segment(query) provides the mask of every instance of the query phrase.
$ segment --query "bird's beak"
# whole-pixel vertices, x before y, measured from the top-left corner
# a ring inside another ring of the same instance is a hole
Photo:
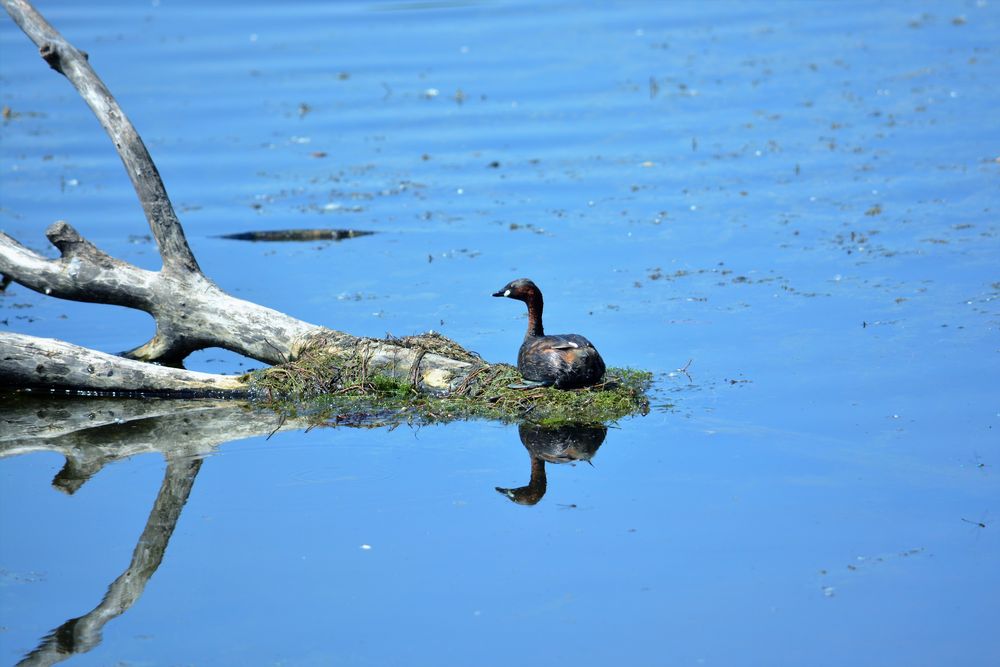
[[[501,290],[496,292],[491,295],[494,297],[502,297],[506,296],[505,290]]]

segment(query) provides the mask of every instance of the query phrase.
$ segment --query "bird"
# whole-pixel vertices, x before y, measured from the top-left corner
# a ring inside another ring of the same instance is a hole
[[[524,384],[511,386],[515,388],[526,388],[542,386],[553,386],[559,389],[569,389],[589,386],[600,383],[607,367],[594,345],[582,335],[572,334],[545,335],[542,322],[543,300],[542,292],[534,282],[524,277],[510,282],[491,296],[504,297],[525,302],[528,310],[528,324],[526,333],[518,353],[517,367],[524,380]]]

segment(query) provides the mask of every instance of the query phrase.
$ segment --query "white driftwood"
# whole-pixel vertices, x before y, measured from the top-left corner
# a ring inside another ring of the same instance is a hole
[[[192,352],[209,347],[220,347],[272,365],[295,360],[307,349],[322,346],[342,354],[361,354],[372,371],[415,378],[418,390],[449,391],[462,383],[478,364],[376,340],[366,339],[304,322],[272,309],[230,296],[203,274],[189,246],[157,169],[137,132],[90,65],[86,54],[69,43],[25,0],[0,0],[7,12],[37,46],[43,59],[71,82],[110,136],[133,184],[164,263],[160,271],[148,271],[112,257],[95,247],[66,222],[55,222],[45,234],[60,253],[59,259],[47,259],[0,231],[0,274],[26,287],[59,298],[118,305],[143,310],[153,316],[157,326],[154,338],[118,358],[56,341],[0,332],[0,387],[46,386],[81,390],[126,391],[241,391],[247,389],[239,379],[174,369]]]
[[[0,375],[7,386],[18,387],[85,388],[92,391],[111,392],[217,394],[245,390],[247,386],[237,377],[197,372],[161,366],[123,358],[56,340],[5,332],[0,334]]]

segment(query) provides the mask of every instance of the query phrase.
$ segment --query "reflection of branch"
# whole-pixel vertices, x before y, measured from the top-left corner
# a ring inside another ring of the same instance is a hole
[[[220,444],[233,440],[268,434],[274,430],[278,417],[270,412],[254,412],[247,403],[238,401],[162,399],[87,399],[38,397],[17,394],[1,396],[5,408],[0,419],[0,459],[37,451],[55,451],[66,457],[66,464],[52,483],[60,490],[72,493],[107,464],[142,453],[159,453],[170,459],[207,455]],[[288,419],[280,428],[300,428],[305,425],[302,419]]]
[[[69,620],[51,632],[40,645],[20,662],[19,666],[36,666],[51,665],[64,660],[75,654],[87,652],[100,643],[104,625],[129,609],[142,594],[147,583],[162,561],[167,545],[190,493],[203,459],[174,457],[168,460],[165,476],[146,525],[138,541],[128,568],[112,583],[100,604],[85,615]]]
[[[224,442],[268,434],[280,429],[302,428],[308,424],[303,418],[283,418],[275,429],[276,415],[267,411],[254,412],[246,402],[214,400],[82,398],[41,396],[30,394],[0,394],[0,459],[38,451],[54,451],[66,456],[66,463],[53,482],[57,489],[72,494],[106,464],[142,453],[160,452],[167,460],[165,477],[127,569],[110,585],[104,599],[93,610],[56,628],[19,664],[24,665],[52,665],[73,655],[89,651],[100,642],[104,625],[129,609],[143,593],[145,586],[161,562],[204,457]]]

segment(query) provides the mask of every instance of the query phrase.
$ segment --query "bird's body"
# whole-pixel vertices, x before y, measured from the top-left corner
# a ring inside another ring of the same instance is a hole
[[[531,280],[521,279],[511,282],[492,296],[510,298],[523,301],[528,305],[528,328],[518,354],[518,369],[525,381],[533,385],[553,386],[563,389],[587,386],[599,383],[605,373],[605,363],[592,343],[582,335],[576,334],[545,335],[542,323],[543,300],[541,292]]]

